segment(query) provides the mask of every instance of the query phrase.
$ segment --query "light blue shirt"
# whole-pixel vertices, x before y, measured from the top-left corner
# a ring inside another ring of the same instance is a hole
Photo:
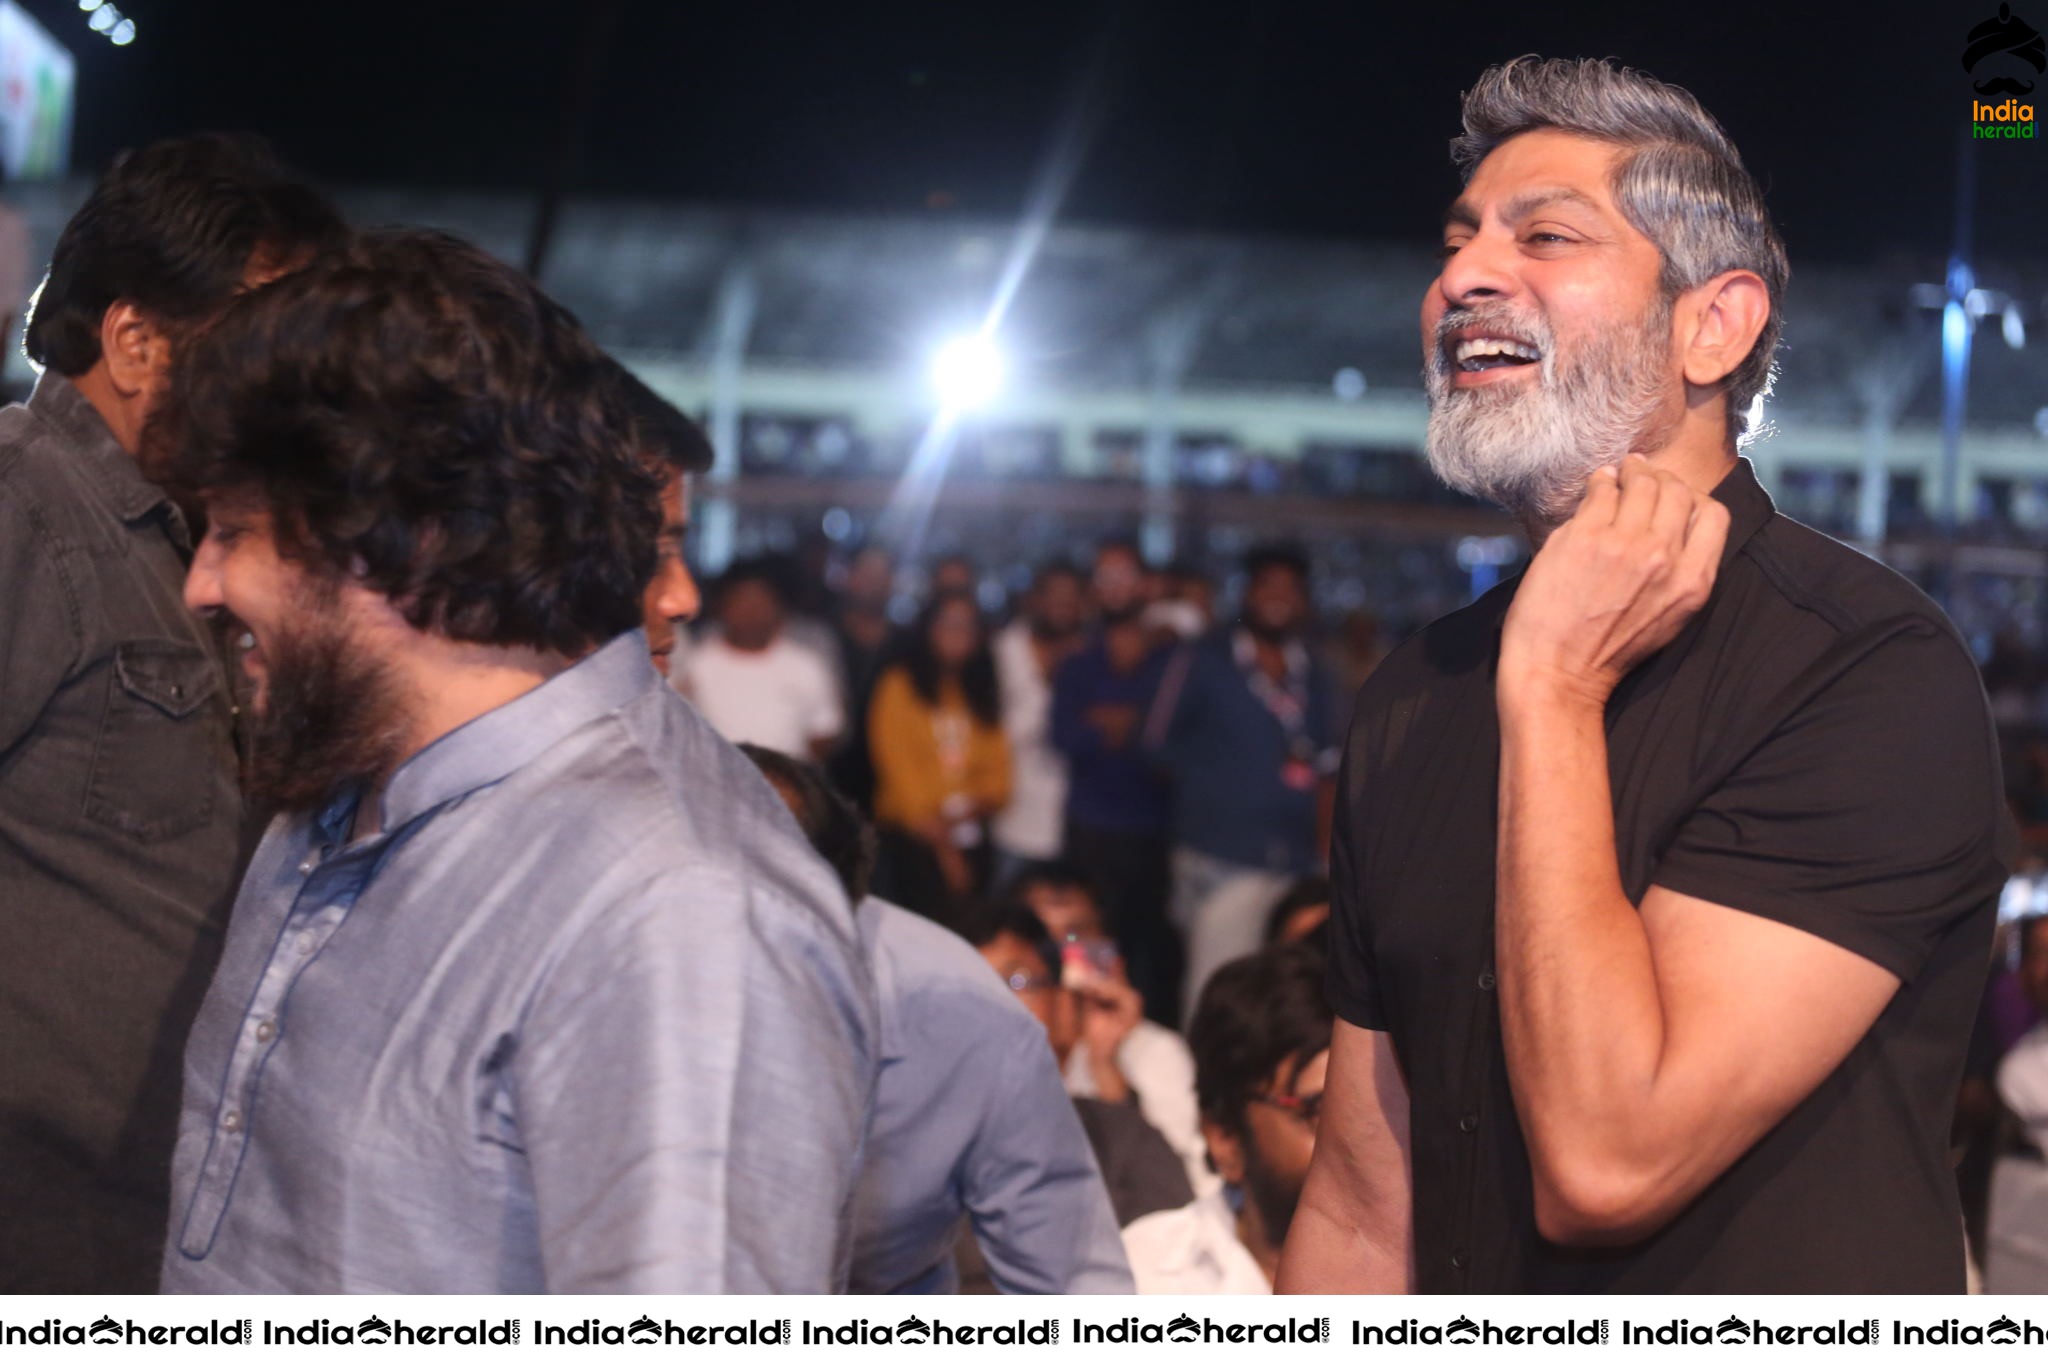
[[[881,1013],[882,1066],[857,1204],[852,1289],[857,1292],[950,1293],[957,1289],[952,1250],[963,1220],[970,1221],[997,1288],[1009,1293],[1132,1293],[1133,1283],[1108,1195],[1043,1028],[971,946],[929,919],[871,897],[860,904],[857,918],[873,962]]]
[[[382,834],[345,846],[356,798],[274,824],[257,852],[233,912],[222,962],[189,1041],[163,1288],[168,1292],[827,1292],[843,1286],[850,1248],[850,1203],[878,1063],[873,986],[844,896],[752,765],[711,731],[650,667],[642,634],[632,631],[545,685],[440,739],[398,769],[382,798]]]

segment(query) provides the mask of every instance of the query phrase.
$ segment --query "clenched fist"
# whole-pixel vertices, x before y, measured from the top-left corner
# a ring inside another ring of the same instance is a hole
[[[1671,641],[1708,600],[1728,532],[1729,516],[1724,505],[1632,454],[1617,468],[1596,470],[1577,513],[1553,533],[1532,560],[1505,621],[1498,683],[1504,702],[1533,694],[1602,706],[1630,670]]]

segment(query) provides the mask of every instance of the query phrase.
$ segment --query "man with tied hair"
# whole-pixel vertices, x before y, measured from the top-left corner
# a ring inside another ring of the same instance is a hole
[[[198,339],[179,373],[164,429],[174,472],[202,494],[211,520],[185,591],[192,608],[231,615],[254,637],[254,785],[283,811],[256,854],[189,1046],[163,1288],[183,1292],[829,1292],[845,1283],[850,1199],[877,1062],[873,996],[845,897],[745,762],[662,683],[639,624],[657,558],[656,477],[619,383],[573,319],[507,266],[438,233],[366,235],[342,258],[244,296]]]
[[[1687,92],[1601,62],[1526,59],[1488,71],[1466,98],[1456,154],[1466,185],[1445,219],[1443,267],[1422,304],[1432,463],[1446,480],[1512,510],[1539,548],[1527,572],[1432,626],[1389,658],[1364,687],[1345,759],[1333,857],[1332,996],[1337,1012],[1324,1123],[1279,1277],[1286,1290],[1960,1292],[1965,1280],[1962,1220],[1945,1143],[2004,873],[2005,828],[1993,731],[1969,651],[1933,603],[1884,567],[1779,515],[1736,448],[1769,377],[1787,264],[1757,187],[1725,134]]]
[[[42,372],[29,402],[0,411],[0,1002],[0,1293],[142,1293],[154,1288],[161,1251],[184,1038],[214,965],[234,881],[241,823],[230,694],[215,641],[179,600],[191,540],[178,506],[136,458],[170,363],[190,332],[241,290],[339,241],[344,225],[319,193],[289,176],[257,141],[208,136],[160,142],[118,160],[61,233],[23,344]]]

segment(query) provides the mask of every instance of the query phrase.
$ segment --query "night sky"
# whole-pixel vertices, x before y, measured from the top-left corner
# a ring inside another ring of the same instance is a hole
[[[1967,30],[1997,9],[1978,0],[1898,4],[1613,3],[1575,6],[1475,4],[1103,3],[693,3],[641,0],[619,5],[569,189],[796,208],[1003,218],[1015,214],[1084,69],[1097,71],[1098,115],[1064,218],[1182,230],[1427,240],[1455,187],[1443,146],[1456,129],[1456,95],[1484,65],[1523,52],[1613,56],[1689,87],[1722,119],[1762,180],[1797,261],[1860,263],[1897,251],[1936,258],[1949,249],[1959,137],[1971,93],[1959,59]],[[81,58],[75,164],[94,169],[116,148],[195,127],[251,128],[271,136],[290,159],[328,183],[401,183],[537,191],[548,175],[586,26],[612,0],[428,0],[295,3],[290,0],[125,0],[140,37],[124,50],[87,31],[73,0],[25,1]],[[2048,142],[1980,144],[1979,259],[2039,263],[2048,257]],[[2019,16],[2048,29],[2048,0],[2022,0]]]

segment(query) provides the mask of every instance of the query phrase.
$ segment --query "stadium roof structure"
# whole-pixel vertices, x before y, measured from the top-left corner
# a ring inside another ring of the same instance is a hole
[[[1110,228],[1059,225],[1043,234],[1000,328],[1006,350],[1036,382],[1055,389],[1141,388],[1153,382],[1162,353],[1182,345],[1186,385],[1328,391],[1338,370],[1356,369],[1371,391],[1421,392],[1416,309],[1438,266],[1432,244],[1171,235]],[[603,342],[619,349],[710,356],[720,284],[738,267],[749,271],[756,296],[748,360],[867,370],[919,366],[936,336],[980,325],[998,293],[1021,231],[1013,224],[927,218],[802,215],[641,202],[574,201],[563,210],[543,282],[581,315]],[[1795,254],[1777,400],[1785,412],[1827,421],[1858,422],[1875,395],[1899,422],[1939,420],[1939,313],[1914,302],[1915,286],[1941,278],[1941,260],[1898,257],[1864,269],[1800,268]],[[1972,425],[2031,427],[2048,401],[2048,256],[2038,262],[1981,265],[1980,282],[2012,298],[2031,337],[2020,350],[2007,347],[1996,315],[1978,326],[1968,408]],[[431,222],[460,232],[516,261],[522,253],[532,205],[519,199],[368,193],[348,197],[358,221]]]
[[[1178,235],[1076,225],[1050,227],[1031,254],[999,333],[1020,377],[1049,390],[1145,389],[1167,365],[1187,387],[1328,393],[1339,370],[1355,370],[1371,393],[1420,395],[1416,307],[1437,266],[1432,244]],[[707,364],[716,346],[720,291],[739,269],[748,274],[753,302],[746,360],[832,370],[919,373],[938,338],[983,324],[1023,234],[1017,225],[940,216],[894,218],[770,212],[663,202],[570,199],[558,218],[542,283],[578,313],[605,346]],[[1795,239],[1776,411],[1847,426],[1865,421],[1874,402],[1897,424],[1939,420],[1939,314],[1914,302],[1915,286],[1941,279],[1942,261],[1901,256],[1863,269],[1800,268]],[[2048,406],[2048,254],[2038,261],[1980,264],[1979,282],[2012,298],[2029,337],[2020,350],[2007,347],[1996,315],[1977,328],[1967,412],[1972,428],[2033,429]],[[523,258],[536,206],[527,197],[365,189],[340,195],[356,223],[423,223],[452,230],[515,262]],[[11,188],[45,253],[85,188],[75,183]]]

